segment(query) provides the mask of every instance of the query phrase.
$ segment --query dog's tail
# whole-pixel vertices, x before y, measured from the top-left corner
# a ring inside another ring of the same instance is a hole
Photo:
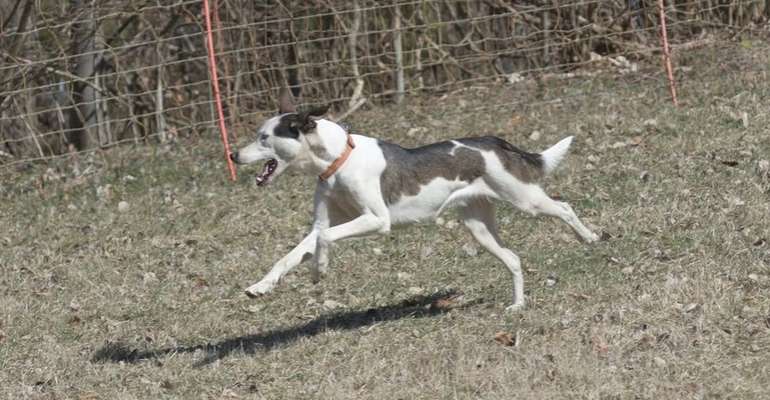
[[[558,165],[567,153],[573,139],[573,135],[563,139],[551,147],[541,153],[540,154],[542,161],[542,166],[543,170],[546,175],[552,172]]]

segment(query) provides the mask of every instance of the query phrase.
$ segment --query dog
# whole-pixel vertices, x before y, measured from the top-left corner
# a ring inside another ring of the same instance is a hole
[[[513,301],[506,311],[517,311],[525,306],[523,276],[519,257],[504,245],[496,229],[494,200],[507,201],[523,211],[533,215],[543,214],[561,219],[585,242],[594,242],[600,238],[585,226],[568,204],[549,197],[537,183],[556,168],[568,151],[573,137],[567,137],[541,153],[526,152],[495,136],[473,137],[439,142],[411,149],[374,138],[350,133],[339,124],[323,118],[329,106],[298,111],[287,89],[282,89],[279,98],[279,114],[266,120],[258,130],[256,141],[231,154],[231,160],[238,164],[248,164],[266,160],[262,172],[255,177],[259,187],[268,185],[289,168],[318,178],[314,196],[314,218],[310,232],[297,246],[275,264],[263,279],[246,289],[246,294],[253,297],[269,293],[286,273],[299,264],[312,258],[312,281],[317,282],[328,270],[330,245],[343,239],[389,233],[393,226],[434,219],[449,207],[457,208],[464,224],[481,246],[502,262],[511,272],[513,279]]]

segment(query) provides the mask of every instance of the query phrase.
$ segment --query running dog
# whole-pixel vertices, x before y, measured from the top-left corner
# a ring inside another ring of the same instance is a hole
[[[503,200],[532,215],[543,214],[561,219],[585,242],[594,242],[600,238],[582,223],[568,204],[551,199],[537,183],[555,169],[567,152],[573,138],[567,137],[541,153],[526,152],[495,136],[474,137],[445,141],[410,149],[375,138],[350,133],[335,122],[322,118],[328,107],[297,111],[288,90],[283,89],[279,99],[279,115],[267,119],[258,130],[257,140],[229,156],[237,164],[248,164],[266,160],[261,173],[255,179],[259,186],[267,186],[290,167],[318,178],[314,199],[314,220],[309,234],[292,250],[276,263],[262,280],[246,289],[246,294],[252,297],[269,293],[286,273],[302,262],[312,258],[312,278],[315,283],[327,272],[330,245],[342,239],[388,233],[393,226],[433,219],[450,206],[459,208],[461,218],[479,244],[502,262],[511,272],[513,279],[513,303],[505,310],[514,311],[525,307],[523,277],[519,257],[504,245],[497,232],[493,200]]]

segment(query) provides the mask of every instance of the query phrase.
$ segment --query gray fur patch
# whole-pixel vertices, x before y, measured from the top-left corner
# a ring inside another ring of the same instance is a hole
[[[403,196],[412,196],[419,193],[420,188],[439,176],[448,180],[461,180],[469,183],[485,174],[486,170],[485,162],[479,150],[495,152],[507,171],[522,181],[530,182],[542,177],[542,160],[539,154],[527,153],[499,138],[492,136],[468,138],[455,140],[468,147],[458,147],[450,141],[444,141],[412,149],[407,149],[392,143],[378,141],[378,145],[382,149],[387,165],[380,178],[382,194],[387,205],[395,203]]]
[[[450,142],[441,142],[413,149],[406,149],[395,144],[379,141],[379,145],[383,151],[387,164],[386,168],[380,178],[382,194],[387,204],[392,204],[398,201],[401,196],[410,196],[418,194],[421,186],[425,185],[437,177],[442,177],[448,180],[461,180],[469,182],[484,175],[485,169],[484,159],[479,151],[466,148],[458,148],[450,155],[450,151],[456,146]]]
[[[494,136],[483,136],[485,137],[465,138],[457,141],[467,146],[486,151],[493,151],[497,155],[507,172],[523,182],[534,182],[542,178],[544,174],[542,156],[537,153],[530,153],[522,150],[502,139]]]

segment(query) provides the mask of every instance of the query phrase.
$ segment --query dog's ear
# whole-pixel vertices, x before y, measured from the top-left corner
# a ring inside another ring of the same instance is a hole
[[[330,106],[331,105],[324,105],[320,106],[317,106],[310,109],[306,111],[307,114],[311,116],[318,117],[325,115],[328,110],[329,110]]]
[[[282,87],[279,94],[279,113],[283,114],[288,113],[293,113],[297,111],[296,107],[293,103],[292,99],[291,94],[288,88]]]
[[[329,109],[329,105],[323,105],[325,106],[314,107],[308,110],[304,111],[298,113],[299,127],[302,132],[307,133],[314,129],[316,125],[315,119],[324,115]]]

